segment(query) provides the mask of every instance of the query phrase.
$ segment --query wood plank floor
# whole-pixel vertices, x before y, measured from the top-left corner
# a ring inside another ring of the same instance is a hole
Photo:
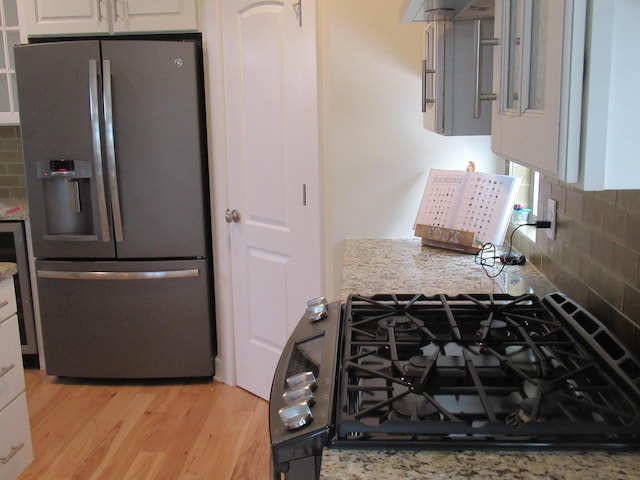
[[[82,382],[48,376],[42,370],[26,369],[25,374],[27,395],[35,460],[18,480],[151,479],[215,479],[269,480],[270,463],[267,402],[237,387],[230,387],[217,381],[155,382]]]

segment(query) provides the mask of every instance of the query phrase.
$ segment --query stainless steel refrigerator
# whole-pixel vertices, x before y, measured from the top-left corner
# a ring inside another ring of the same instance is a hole
[[[25,167],[46,370],[50,375],[97,378],[156,378],[210,376],[214,373],[215,340],[210,219],[203,98],[201,43],[195,38],[183,36],[179,39],[84,39],[35,43],[15,47],[15,55]]]

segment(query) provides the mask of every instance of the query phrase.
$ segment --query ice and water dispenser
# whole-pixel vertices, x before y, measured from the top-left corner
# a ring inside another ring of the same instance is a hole
[[[86,161],[61,159],[57,160],[43,161],[37,163],[38,177],[41,181],[43,191],[47,236],[79,236],[94,235],[92,212],[91,187],[92,169],[91,163]]]

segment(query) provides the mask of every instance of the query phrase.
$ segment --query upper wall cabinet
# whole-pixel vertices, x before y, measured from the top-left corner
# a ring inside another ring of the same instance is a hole
[[[469,21],[439,21],[427,23],[425,30],[425,43],[422,73],[422,109],[425,128],[443,135],[486,135],[491,133],[491,110],[490,105],[483,106],[484,100],[491,98],[492,78],[493,48],[485,44],[485,38],[493,38],[493,23],[492,19]]]
[[[464,20],[488,18],[493,18],[494,14],[494,0],[405,0],[401,14],[401,23],[418,22],[425,22],[447,20]]]
[[[13,51],[13,46],[17,44],[21,43],[21,32],[18,19],[17,5],[16,0],[0,0],[0,125],[15,125],[19,123],[19,112],[16,78]]]
[[[561,120],[563,76],[563,42],[572,33],[565,30],[565,18],[569,17],[565,2],[556,0],[497,0],[495,7],[495,34],[498,40],[494,58],[494,89],[498,94],[493,110],[492,147],[495,153],[514,161],[567,180],[567,174],[561,151],[559,125]]]
[[[170,31],[198,31],[197,10],[197,0],[20,0],[20,21],[28,36],[92,34],[131,33]]]
[[[495,0],[495,34],[498,44],[494,53],[494,88],[498,96],[493,108],[492,147],[496,154],[590,190],[640,188],[640,164],[630,152],[640,151],[640,121],[635,113],[640,107],[640,64],[632,60],[637,39],[637,26],[640,22],[640,1],[630,0]]]
[[[483,106],[486,101],[495,98],[492,89],[493,61],[493,28],[494,0],[405,0],[401,14],[401,23],[425,22],[424,58],[422,68],[422,107],[424,128],[443,135],[487,135],[491,133],[491,109],[489,105]]]
[[[587,28],[582,120],[581,129],[572,130],[568,133],[581,133],[580,144],[581,148],[579,184],[586,190],[619,189],[640,189],[640,163],[637,157],[640,150],[640,87],[640,63],[638,59],[638,27],[640,23],[640,2],[636,0],[592,0],[589,4]]]

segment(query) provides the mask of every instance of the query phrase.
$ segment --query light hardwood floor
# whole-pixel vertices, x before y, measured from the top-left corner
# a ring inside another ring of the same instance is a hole
[[[157,382],[85,382],[62,380],[46,375],[44,371],[28,369],[25,373],[27,395],[35,459],[18,480],[158,479],[269,480],[270,462],[268,424],[268,403],[237,387],[230,387],[217,381]]]

